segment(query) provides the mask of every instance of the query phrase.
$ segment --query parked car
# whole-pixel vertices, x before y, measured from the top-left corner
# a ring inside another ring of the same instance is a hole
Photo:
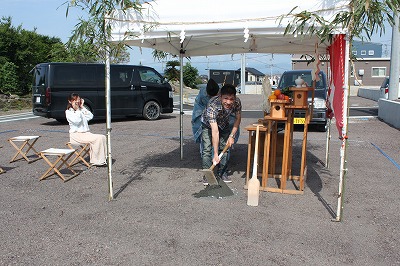
[[[241,94],[241,84],[239,84],[236,86],[236,90],[238,94]]]
[[[319,76],[320,80],[316,84],[314,95],[314,102],[313,115],[310,122],[310,125],[315,125],[319,131],[325,132],[327,129],[327,118],[326,114],[327,110],[326,104],[327,94],[328,87],[327,86],[326,76],[324,72],[320,70]],[[283,73],[280,79],[278,84],[277,89],[283,90],[285,88],[292,87],[296,87],[295,80],[300,76],[311,88],[312,82],[311,70],[290,70]],[[305,118],[305,110],[295,110],[294,115],[295,118]],[[310,91],[308,94],[308,102],[311,103],[312,99],[312,94]],[[305,122],[305,119],[296,119],[297,123],[301,124]]]
[[[33,112],[34,115],[55,119],[61,122],[66,122],[65,111],[68,95],[74,92],[79,93],[85,102],[85,107],[89,109],[94,115],[96,119],[105,118],[107,114],[105,96],[105,77],[104,64],[74,63],[42,63],[35,66],[33,70],[32,98]],[[173,113],[173,92],[170,84],[153,68],[144,66],[124,65],[110,65],[110,81],[111,87],[110,96],[112,112],[111,111],[112,118],[125,117],[135,115],[140,115],[149,120],[153,120],[158,119],[161,113]]]
[[[388,99],[389,87],[390,79],[389,77],[385,77],[380,88],[380,98]],[[400,97],[400,88],[398,94],[399,99]],[[399,89],[400,87],[400,78],[399,80]]]
[[[381,85],[380,90],[380,98],[388,99],[389,83],[389,77],[385,77]]]

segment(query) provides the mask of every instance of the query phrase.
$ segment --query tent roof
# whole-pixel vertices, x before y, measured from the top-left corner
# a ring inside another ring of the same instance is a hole
[[[301,2],[294,0],[277,1],[251,0],[239,2],[228,0],[204,0],[200,1],[160,0],[151,2],[144,3],[141,14],[134,10],[116,11],[110,22],[112,29],[112,41],[124,41],[127,45],[152,48],[176,55],[180,55],[181,45],[185,52],[185,56],[198,56],[247,53],[315,54],[315,44],[320,42],[315,36],[302,36],[284,35],[285,28],[291,17],[286,17],[280,23],[280,16],[287,14],[296,6],[296,13],[304,10],[316,12],[327,20],[331,20],[336,13],[348,9],[348,0],[310,0]],[[319,44],[318,52],[322,54],[326,52],[326,48],[330,44]],[[245,34],[248,29],[247,41]]]

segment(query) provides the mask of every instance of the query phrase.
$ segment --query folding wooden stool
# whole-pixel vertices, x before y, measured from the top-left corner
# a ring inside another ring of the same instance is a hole
[[[76,150],[75,151],[75,156],[70,163],[71,167],[72,166],[76,164],[80,161],[86,165],[87,167],[91,167],[90,163],[88,163],[85,159],[85,158],[89,153],[90,149],[90,145],[89,143],[83,144],[73,142],[69,142],[65,144],[69,147],[68,148]],[[74,149],[74,148],[73,145],[78,146],[79,146],[79,149]]]
[[[10,142],[10,143],[17,151],[10,161],[10,163],[21,159],[25,159],[28,163],[31,163],[37,160],[41,159],[38,152],[37,152],[33,146],[40,137],[41,136],[16,136],[18,137],[13,137],[7,140]],[[28,158],[28,154],[31,149],[34,152],[37,157],[38,158],[30,159]],[[22,142],[21,146],[17,147],[16,142]],[[25,146],[26,147],[27,147],[26,151],[24,151]],[[21,157],[17,159],[17,158],[20,154]]]
[[[0,174],[7,172],[2,168],[0,166]],[[1,146],[0,146],[1,149],[3,147]]]
[[[78,175],[79,173],[73,170],[68,162],[68,161],[74,153],[75,149],[62,149],[50,148],[40,152],[41,157],[43,158],[50,167],[48,169],[40,178],[39,180],[42,180],[52,175],[57,174],[64,182],[66,181],[66,177],[60,171],[61,168],[64,164],[68,170],[72,173],[70,177],[67,179],[71,179]],[[56,157],[56,159],[53,164],[49,159],[51,156]]]

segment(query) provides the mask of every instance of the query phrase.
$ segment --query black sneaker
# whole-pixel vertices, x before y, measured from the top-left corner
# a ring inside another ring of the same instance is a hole
[[[226,172],[221,176],[221,179],[226,183],[232,183],[232,180],[231,179]]]

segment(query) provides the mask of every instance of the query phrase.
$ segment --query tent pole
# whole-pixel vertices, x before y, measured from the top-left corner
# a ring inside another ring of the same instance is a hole
[[[325,168],[329,168],[329,161],[330,157],[329,150],[330,152],[330,147],[331,141],[330,143],[331,137],[331,131],[332,119],[330,116],[327,121],[328,125],[327,124],[326,140],[326,144],[325,161]],[[328,72],[329,71],[331,70],[328,67],[328,65],[327,63],[326,72],[327,74]],[[328,76],[330,77],[333,76],[329,73]],[[331,84],[331,82],[329,79],[329,84]],[[330,97],[328,96],[327,96],[328,98]]]
[[[344,67],[344,85],[342,89],[344,90],[343,101],[343,125],[341,137],[340,160],[340,177],[338,195],[338,199],[336,221],[338,222],[342,221],[342,216],[344,205],[343,199],[344,195],[345,185],[345,180],[347,172],[347,163],[346,156],[347,158],[348,132],[348,116],[349,110],[348,106],[349,90],[349,62],[350,46],[347,34],[346,36],[345,58]]]
[[[241,54],[241,92],[242,94],[246,94],[245,87],[245,80],[246,66],[245,68],[246,64],[246,54],[242,53],[244,54]]]
[[[106,107],[107,114],[106,115],[106,120],[107,154],[107,159],[108,179],[109,200],[113,200],[114,198],[113,192],[112,171],[112,167],[111,144],[111,104],[110,81],[110,60],[109,47],[106,48],[105,63],[105,77],[106,89],[105,93]]]
[[[331,119],[328,119],[328,122],[326,136],[326,143],[325,160],[325,168],[329,168],[329,152],[330,148],[331,132]]]
[[[181,160],[183,160],[183,57],[184,53],[183,49],[181,49],[180,54],[180,152]]]
[[[400,61],[399,54],[400,50],[399,45],[400,36],[399,27],[400,22],[399,21],[399,14],[397,13],[398,14],[394,14],[395,25],[393,25],[392,30],[391,50],[390,65],[390,77],[398,77],[399,75],[399,69]],[[388,93],[388,100],[389,100],[393,101],[398,99],[399,91],[399,83],[397,78],[391,78],[389,81],[389,87],[390,89]]]

